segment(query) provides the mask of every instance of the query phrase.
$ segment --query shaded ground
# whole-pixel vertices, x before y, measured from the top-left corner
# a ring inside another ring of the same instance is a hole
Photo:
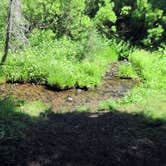
[[[3,166],[166,166],[166,124],[159,124],[146,119],[142,116],[135,115],[117,112],[99,114],[93,113],[76,113],[59,114],[50,114],[47,121],[42,120],[31,125],[29,131],[28,136],[24,139],[0,140],[0,165]]]
[[[0,87],[0,95],[4,95],[9,92],[11,92],[16,98],[21,99],[28,101],[32,101],[41,100],[46,103],[51,103],[53,111],[56,112],[60,110],[68,110],[72,111],[76,110],[79,106],[84,106],[89,107],[92,109],[90,110],[95,110],[97,105],[103,101],[104,101],[111,98],[116,99],[125,95],[125,93],[138,83],[137,81],[130,79],[121,79],[117,77],[116,78],[118,71],[118,63],[117,65],[116,63],[111,65],[103,80],[99,86],[93,89],[91,89],[87,91],[79,89],[72,89],[63,91],[59,91],[51,90],[46,87],[38,85],[26,84],[1,84]]]

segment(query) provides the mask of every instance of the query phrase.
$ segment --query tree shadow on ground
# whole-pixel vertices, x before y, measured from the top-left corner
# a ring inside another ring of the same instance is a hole
[[[154,122],[150,119],[146,119],[143,115],[135,115],[113,111],[115,112],[103,113],[74,113],[55,114],[53,113],[49,114],[47,119],[38,120],[29,126],[29,130],[25,138],[0,141],[0,165],[3,166],[77,166],[166,166],[166,127],[165,122],[159,123]]]

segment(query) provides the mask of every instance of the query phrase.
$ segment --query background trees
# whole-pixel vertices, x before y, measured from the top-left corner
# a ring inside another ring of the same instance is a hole
[[[108,38],[117,35],[124,39],[129,39],[136,44],[140,44],[144,46],[155,46],[162,42],[166,34],[166,10],[164,6],[166,2],[163,0],[156,1],[152,0],[122,0],[76,0],[78,1],[70,0],[50,0],[46,1],[42,0],[22,0],[24,15],[29,22],[29,32],[36,28],[39,29],[51,29],[55,33],[57,37],[68,36],[73,39],[77,40],[87,36],[87,32],[93,29],[96,29]],[[7,2],[4,0],[2,0],[0,5],[2,10],[0,13],[1,34],[1,38],[3,35],[5,23]]]

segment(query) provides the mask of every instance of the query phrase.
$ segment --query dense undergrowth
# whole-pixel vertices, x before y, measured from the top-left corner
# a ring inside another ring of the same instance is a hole
[[[6,78],[6,81],[13,82],[31,82],[35,83],[44,84],[61,89],[69,88],[74,87],[93,87],[99,83],[107,68],[108,64],[118,59],[118,55],[116,51],[106,40],[102,38],[95,32],[90,35],[88,39],[77,42],[71,40],[66,38],[55,39],[53,31],[42,31],[40,32],[35,32],[35,37],[33,34],[33,38],[30,38],[31,42],[31,46],[24,49],[26,50],[16,53],[11,53],[1,71],[2,76]]]
[[[12,33],[15,37],[12,42],[17,49],[9,54],[7,61],[1,70],[2,79],[5,77],[6,81],[15,82],[31,82],[45,84],[62,89],[74,87],[91,87],[97,85],[100,81],[106,69],[107,64],[118,59],[118,55],[120,60],[125,59],[134,51],[134,47],[131,47],[131,44],[137,44],[139,47],[155,49],[160,45],[164,45],[165,27],[165,11],[159,3],[155,3],[154,1],[140,0],[133,1],[129,0],[123,2],[119,1],[109,0],[88,1],[84,0],[72,1],[57,1],[50,0],[49,2],[36,0],[32,2],[28,0],[22,0],[22,11],[26,21],[21,22],[26,26],[25,34],[30,42],[30,46],[27,46],[23,49],[16,34]],[[2,10],[0,13],[1,22],[0,23],[0,54],[4,54],[2,50],[5,39],[5,25],[6,23],[8,3],[4,0],[2,0],[1,5]],[[127,40],[129,42],[123,42],[121,39]],[[135,77],[134,71],[131,76]],[[160,4],[165,4],[162,0]],[[130,70],[128,65],[128,72]]]
[[[143,50],[135,50],[129,57],[129,63],[120,67],[120,76],[133,78],[134,77],[138,78],[141,80],[141,84],[137,87],[135,88],[127,95],[120,102],[124,110],[125,105],[127,110],[131,112],[140,112],[155,119],[160,119],[164,120],[166,116],[166,109],[165,111],[166,103],[165,99],[166,97],[166,56],[165,56],[163,51],[150,52]]]

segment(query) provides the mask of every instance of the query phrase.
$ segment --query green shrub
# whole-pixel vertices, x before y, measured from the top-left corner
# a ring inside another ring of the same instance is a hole
[[[86,106],[79,106],[81,107],[77,107],[76,110],[78,112],[90,112],[90,107]]]
[[[166,28],[165,19],[166,21],[166,11],[162,4],[166,3],[161,0],[157,1],[151,0],[134,0],[136,1],[128,0],[121,1],[119,0],[114,0],[115,6],[115,12],[118,18],[117,25],[116,23],[118,35],[124,38],[132,40],[134,43],[143,45],[150,48],[154,46],[158,46],[164,39],[166,34],[165,32]]]
[[[165,78],[166,70],[166,59],[161,53],[157,52],[149,52],[142,50],[136,50],[129,58],[132,67],[142,81],[143,83],[139,86],[135,88],[125,97],[123,101],[129,103],[141,103],[148,100],[149,97],[154,96],[154,94],[158,93],[162,94],[161,95],[166,93],[166,86],[165,88],[166,80],[166,76]]]
[[[119,57],[117,58],[120,60],[128,59],[128,58],[133,51],[137,49],[136,48],[132,46],[130,42],[129,41],[127,42],[122,40],[118,38],[114,38],[110,40],[109,41],[110,45],[115,48],[117,53]]]
[[[99,104],[97,110],[99,111],[112,110],[110,111],[115,110],[116,110],[118,106],[118,103],[115,101],[110,99],[108,100],[107,100]]]
[[[30,0],[23,0],[22,3],[23,13],[26,19],[29,23],[29,33],[33,32],[34,29],[41,30],[41,29],[53,31],[54,35],[48,35],[47,39],[56,38],[66,36],[74,40],[80,41],[81,40],[88,37],[91,30],[94,29],[98,30],[103,35],[110,39],[114,36],[122,37],[124,39],[129,39],[133,42],[142,46],[145,46],[150,48],[154,46],[158,46],[161,42],[165,42],[166,30],[166,10],[164,7],[165,3],[164,0],[155,1],[153,0],[122,0],[87,0],[61,0],[63,1],[55,0],[48,0],[50,1],[39,0],[41,1],[35,0],[33,2]],[[1,9],[0,16],[0,47],[4,42],[5,28],[7,13],[8,5],[8,1],[2,0],[0,5]],[[39,42],[37,38],[35,42]]]
[[[142,50],[136,50],[129,58],[129,59],[132,64],[132,65],[137,73],[142,79],[146,81],[146,83],[149,83],[149,86],[160,87],[164,82],[165,78],[164,76],[166,69],[165,67],[166,63],[165,57],[161,56],[159,53],[155,52],[153,52],[153,53]]]
[[[110,0],[103,0],[103,2],[101,3],[99,3],[99,8],[94,18],[94,21],[98,30],[107,35],[108,35],[112,32],[116,32],[115,22],[117,21],[117,17],[114,11],[113,12],[114,4],[115,3],[108,1]]]
[[[128,64],[123,64],[119,66],[119,76],[123,78],[138,78],[137,74],[130,63],[126,63]]]

